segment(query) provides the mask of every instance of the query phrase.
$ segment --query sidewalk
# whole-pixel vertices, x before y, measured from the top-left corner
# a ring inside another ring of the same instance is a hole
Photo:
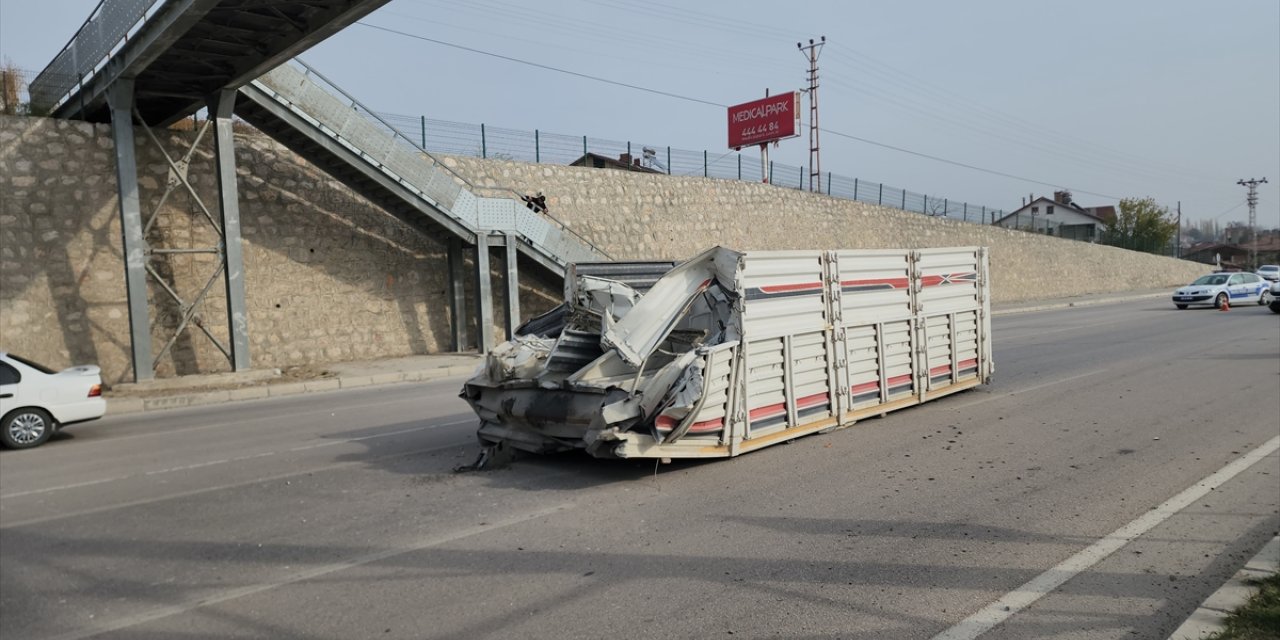
[[[1280,572],[1280,536],[1272,538],[1255,557],[1241,569],[1224,585],[1205,600],[1178,629],[1170,635],[1169,640],[1198,640],[1225,629],[1224,621],[1231,612],[1244,605],[1258,589],[1249,582],[1262,579]]]
[[[235,373],[201,374],[162,379],[141,383],[115,384],[104,394],[108,401],[108,415],[119,415],[327,391],[365,386],[455,378],[460,380],[474,372],[483,359],[475,354],[434,354],[294,367],[283,370],[267,369]],[[993,306],[993,316],[1130,301],[1167,296],[1169,291],[1161,290],[1000,304]]]
[[[435,354],[409,356],[376,360],[343,362],[319,366],[294,367],[283,370],[254,370],[245,372],[192,375],[144,382],[113,385],[104,395],[107,399],[109,416],[154,411],[378,385],[456,378],[460,380],[472,374],[483,359],[475,354]]]

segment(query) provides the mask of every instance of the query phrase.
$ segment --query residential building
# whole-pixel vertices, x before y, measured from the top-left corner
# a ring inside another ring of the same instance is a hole
[[[1020,208],[997,220],[993,224],[1004,227],[1084,241],[1095,242],[1101,238],[1109,220],[1114,219],[1115,213],[1114,205],[1087,208],[1074,204],[1069,191],[1057,191],[1052,198],[1032,195]]]

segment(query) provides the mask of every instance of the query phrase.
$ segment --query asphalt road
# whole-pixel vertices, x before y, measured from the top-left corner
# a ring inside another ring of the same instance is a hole
[[[7,638],[591,638],[614,637],[960,638],[988,629],[983,638],[1164,638],[1280,527],[1280,318],[1259,307],[1176,311],[1164,300],[997,317],[994,322],[996,382],[986,387],[732,460],[662,465],[570,455],[521,460],[498,471],[454,475],[449,469],[474,457],[473,421],[453,381],[345,391],[108,419],[75,428],[38,450],[0,453],[0,636]]]

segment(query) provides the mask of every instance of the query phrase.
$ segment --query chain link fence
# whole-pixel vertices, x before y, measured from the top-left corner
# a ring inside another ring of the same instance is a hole
[[[529,131],[379,112],[383,120],[426,150],[446,154],[537,163],[568,165],[588,154],[640,165],[666,174],[750,181],[758,181],[762,169],[760,160],[740,152],[715,153],[680,149],[665,145],[560,134],[537,130]],[[1007,213],[1000,209],[907,190],[825,171],[818,180],[822,192],[835,197],[891,207],[924,214],[981,224],[991,224]],[[782,187],[803,190],[812,188],[810,172],[806,166],[769,162],[769,183]]]

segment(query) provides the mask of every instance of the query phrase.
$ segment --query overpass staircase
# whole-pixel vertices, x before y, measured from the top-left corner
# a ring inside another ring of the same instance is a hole
[[[278,67],[240,88],[234,111],[240,117],[412,227],[438,238],[447,233],[468,245],[486,244],[493,246],[514,243],[516,251],[560,276],[569,263],[606,260],[609,256],[590,242],[544,212],[536,212],[515,192],[481,189],[457,174],[299,59]]]

